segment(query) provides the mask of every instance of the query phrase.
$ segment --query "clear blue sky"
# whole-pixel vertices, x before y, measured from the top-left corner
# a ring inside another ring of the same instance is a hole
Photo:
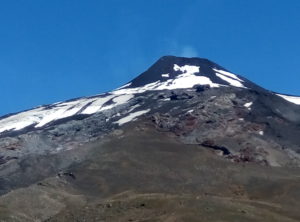
[[[172,0],[94,0],[10,0],[0,2],[0,46],[1,104],[0,115],[33,107],[42,104],[47,104],[76,97],[91,95],[111,90],[125,83],[146,69],[160,57],[164,55],[193,56],[204,57],[214,61],[232,71],[242,75],[268,89],[284,93],[300,95],[300,1],[296,0],[283,1],[265,0],[186,0],[182,1]]]

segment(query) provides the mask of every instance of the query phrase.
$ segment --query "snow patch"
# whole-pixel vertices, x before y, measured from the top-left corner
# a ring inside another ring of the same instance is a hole
[[[228,72],[224,70],[220,70],[215,68],[213,68],[214,71],[218,73],[226,76],[241,82],[245,82],[236,75],[232,73]]]
[[[127,116],[118,120],[119,121],[113,122],[119,124],[120,126],[126,123],[131,121],[135,121],[137,117],[149,112],[150,110],[151,109],[146,109],[148,110],[139,111],[132,113],[131,113]]]
[[[153,90],[159,85],[160,81],[158,81],[148,84],[145,85],[141,87],[131,88],[121,89],[113,91],[112,90],[112,94],[118,95],[125,94],[136,94],[145,92],[149,90]]]
[[[165,74],[160,75],[165,78],[169,78],[169,73]]]
[[[137,104],[133,106],[128,110],[128,114],[129,113],[135,109],[141,106],[142,105]]]
[[[249,102],[249,103],[244,104],[244,107],[248,108],[248,110],[251,110],[251,106],[253,105],[253,102]]]
[[[127,102],[131,99],[134,98],[134,95],[126,94],[128,95],[122,95],[114,98],[113,101],[114,103],[115,101],[116,105],[118,105],[123,104]]]
[[[122,95],[120,96],[115,97],[111,100],[115,103],[105,106],[101,107],[98,112],[106,110],[111,109],[119,105],[125,104],[126,103],[135,96],[133,95]]]
[[[231,85],[236,87],[245,88],[245,87],[240,81],[236,80],[233,79],[218,73],[216,73],[217,76],[223,80],[227,82]]]
[[[131,82],[129,83],[124,85],[118,88],[117,89],[117,90],[120,89],[128,87],[132,84]]]
[[[186,73],[178,76],[178,78],[170,80],[167,81],[162,83],[154,89],[157,90],[161,90],[170,89],[168,90],[183,88],[191,88],[195,85],[197,84],[204,85],[209,85],[213,88],[214,87],[219,87],[219,84],[216,84],[211,81],[208,77],[202,76],[197,76],[193,74],[195,73]]]
[[[96,99],[86,108],[81,112],[81,114],[85,114],[89,115],[97,112],[100,111],[101,108],[104,104],[116,96],[114,95],[108,95],[110,96],[103,97]]]
[[[288,101],[297,105],[300,105],[300,97],[293,96],[289,96],[280,94],[275,94],[277,95]]]
[[[216,75],[217,76],[223,80],[227,82],[231,85],[236,87],[245,88],[247,88],[241,83],[245,82],[236,75],[232,73],[228,72],[224,70],[220,70],[215,68],[212,69],[217,73],[215,73]]]
[[[183,73],[199,73],[200,71],[200,67],[198,66],[185,65],[180,67],[179,65],[175,64],[174,63],[174,68],[173,66],[174,71],[181,71]]]

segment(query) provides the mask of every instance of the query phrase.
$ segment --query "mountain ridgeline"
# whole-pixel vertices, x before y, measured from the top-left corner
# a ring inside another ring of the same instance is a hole
[[[164,56],[142,74],[118,89],[99,95],[79,98],[40,107],[0,117],[0,221],[221,221],[299,221],[300,185],[300,97],[284,95],[267,90],[207,59]]]

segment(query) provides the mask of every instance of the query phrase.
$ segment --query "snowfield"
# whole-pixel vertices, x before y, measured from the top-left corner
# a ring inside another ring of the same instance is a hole
[[[51,106],[41,107],[27,111],[16,114],[0,120],[0,133],[5,131],[16,130],[20,130],[29,126],[34,126],[35,128],[39,128],[45,126],[50,123],[57,120],[76,115],[83,114],[89,115],[109,109],[111,109],[119,105],[123,104],[127,102],[135,96],[133,95],[113,95],[109,94],[109,95],[90,98],[83,98],[69,102],[65,102],[57,103]],[[104,104],[112,100],[112,104],[108,105]]]

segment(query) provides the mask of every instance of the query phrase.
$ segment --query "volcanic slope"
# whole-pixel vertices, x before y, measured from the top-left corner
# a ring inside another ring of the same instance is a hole
[[[90,97],[84,97],[37,108],[5,116],[0,119],[0,221],[261,221],[300,221],[300,214],[298,208],[300,204],[300,113],[299,98],[271,92],[243,78],[206,59],[167,56],[160,59],[146,71],[119,89],[103,94]]]

